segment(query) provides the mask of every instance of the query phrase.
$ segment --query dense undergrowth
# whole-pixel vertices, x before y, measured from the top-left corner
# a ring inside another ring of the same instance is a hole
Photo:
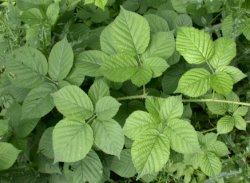
[[[0,110],[0,183],[82,183],[121,182],[216,183],[245,183],[250,182],[250,126],[250,86],[249,82],[250,70],[250,1],[246,0],[38,0],[4,0],[0,6]]]

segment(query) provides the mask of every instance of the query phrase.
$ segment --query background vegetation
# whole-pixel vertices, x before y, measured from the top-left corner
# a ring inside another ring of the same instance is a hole
[[[57,183],[141,182],[184,182],[201,183],[226,182],[231,183],[250,182],[250,131],[249,127],[250,119],[250,86],[249,82],[250,70],[250,1],[246,0],[38,0],[3,0],[0,6],[0,122],[0,183]]]

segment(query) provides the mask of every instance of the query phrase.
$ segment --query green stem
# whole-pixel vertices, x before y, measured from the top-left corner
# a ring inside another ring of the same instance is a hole
[[[139,99],[145,99],[147,97],[147,93],[140,95],[129,96],[121,97],[117,98],[118,101],[128,100]]]
[[[202,131],[202,133],[206,133],[209,132],[214,131],[218,128],[215,127],[204,131]]]
[[[46,79],[56,85],[58,85],[58,83],[53,80],[47,76],[46,75]]]
[[[96,115],[91,116],[89,119],[88,119],[86,123],[88,124],[93,121],[96,117]]]
[[[239,102],[227,100],[213,99],[184,99],[181,101],[186,102],[194,102],[201,103],[208,102],[223,103],[232,104],[246,106],[250,107],[250,103],[243,102]]]

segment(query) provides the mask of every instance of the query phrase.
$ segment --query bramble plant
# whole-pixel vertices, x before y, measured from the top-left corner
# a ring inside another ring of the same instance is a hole
[[[248,60],[250,53],[250,2],[245,0],[120,0],[6,0],[1,2],[0,23],[0,104],[0,183],[29,182],[69,183],[136,182],[170,182],[199,183],[248,182],[250,178],[250,133],[248,125],[250,121],[250,87],[249,80],[250,66]]]

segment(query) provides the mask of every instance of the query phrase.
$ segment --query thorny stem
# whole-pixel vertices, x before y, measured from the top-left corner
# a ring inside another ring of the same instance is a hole
[[[250,103],[243,102],[239,102],[227,100],[213,99],[184,99],[181,101],[186,102],[195,102],[199,103],[208,102],[223,103],[232,104],[246,106],[250,107]]]
[[[145,99],[147,97],[147,93],[140,95],[129,96],[121,97],[117,98],[118,101],[127,100],[140,99]]]
[[[200,103],[209,102],[222,103],[233,104],[237,105],[246,106],[250,107],[250,103],[244,102],[239,102],[227,100],[213,99],[183,99],[182,102],[195,102]],[[117,98],[117,100],[127,100],[140,99],[144,99],[146,98],[148,94],[146,93],[141,95],[128,96]]]

